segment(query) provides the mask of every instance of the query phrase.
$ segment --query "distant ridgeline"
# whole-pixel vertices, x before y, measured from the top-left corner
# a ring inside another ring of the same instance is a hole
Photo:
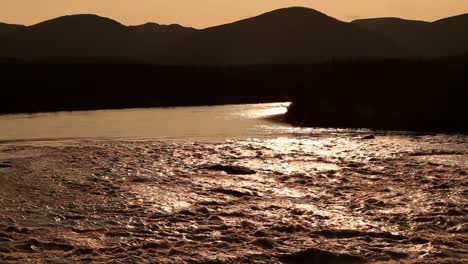
[[[75,15],[59,17],[27,27],[19,25],[0,24],[0,57],[9,57],[35,60],[53,57],[114,57],[160,64],[183,65],[235,65],[258,64],[305,64],[335,60],[347,59],[434,58],[459,55],[468,53],[468,14],[447,18],[433,22],[415,21],[392,18],[382,18],[358,20],[349,23],[343,22],[312,9],[297,7],[291,7],[277,10],[232,23],[199,30],[178,25],[161,25],[152,23],[136,26],[126,26],[114,20],[94,15]]]

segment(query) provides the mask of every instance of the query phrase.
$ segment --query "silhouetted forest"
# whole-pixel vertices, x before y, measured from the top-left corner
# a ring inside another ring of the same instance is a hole
[[[429,131],[462,132],[468,131],[468,111],[467,107],[468,83],[468,60],[464,57],[453,57],[444,59],[429,61],[411,61],[397,60],[393,61],[341,62],[315,66],[314,73],[307,77],[307,84],[294,91],[293,102],[288,111],[287,117],[289,121],[299,124],[311,126],[342,127],[415,130]]]
[[[466,131],[467,116],[468,59],[459,57],[428,61],[391,60],[387,61],[337,61],[328,63],[304,65],[211,66],[164,66],[106,59],[57,59],[33,62],[3,59],[0,63],[2,94],[0,113],[33,112],[67,110],[169,106],[270,102],[292,100],[287,119],[295,123],[315,126],[366,127],[397,129],[447,130]]]
[[[294,73],[290,70],[276,69],[268,66],[256,67],[219,67],[175,66],[160,66],[149,64],[142,64],[126,61],[117,62],[117,59],[108,60],[104,59],[96,61],[79,59],[56,59],[45,62],[24,62],[4,59],[0,66],[2,74],[2,103],[0,109],[2,113],[97,109],[168,106],[204,105],[283,101],[288,99],[288,84]],[[272,74],[278,76],[271,79]]]

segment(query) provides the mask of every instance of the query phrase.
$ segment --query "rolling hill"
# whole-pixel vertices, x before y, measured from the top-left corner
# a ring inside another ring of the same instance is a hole
[[[25,28],[25,26],[21,25],[11,24],[1,23],[0,21],[0,36],[6,35],[18,30]]]
[[[184,27],[180,25],[176,24],[168,25],[162,25],[155,23],[146,23],[146,24],[135,26],[128,27],[135,32],[146,42],[150,44],[153,49],[168,45],[185,37],[197,31],[196,29],[189,27]]]
[[[12,33],[3,37],[0,46],[0,56],[33,59],[48,57],[134,57],[141,51],[141,43],[139,43],[137,34],[127,27],[113,20],[93,15],[74,15],[61,17],[43,22]]]
[[[439,56],[451,56],[468,53],[468,14],[464,14],[439,20],[432,23],[432,32],[428,36],[427,42],[432,43],[431,50],[428,51],[428,55],[435,54]]]
[[[438,57],[453,56],[468,53],[468,14],[446,18],[430,23],[430,22],[406,20],[395,18],[386,18],[364,19],[354,21],[351,23],[366,29],[386,36],[394,41],[401,46],[410,50],[415,54],[419,56],[431,58]]]
[[[397,43],[397,44],[410,50],[416,54],[420,54],[420,48],[422,40],[420,35],[426,31],[430,30],[431,24],[428,22],[422,21],[408,20],[397,18],[376,18],[374,19],[363,19],[354,21],[351,23],[361,27],[368,30],[381,34],[391,39]]]
[[[340,21],[312,9],[296,7],[277,10],[255,17],[228,24],[197,31],[184,39],[184,41],[174,44],[170,49],[161,51],[155,60],[170,64],[265,64],[308,63],[336,59],[361,58],[373,58],[378,57],[382,58],[402,56],[406,53],[390,40],[378,34],[362,29],[358,26]]]

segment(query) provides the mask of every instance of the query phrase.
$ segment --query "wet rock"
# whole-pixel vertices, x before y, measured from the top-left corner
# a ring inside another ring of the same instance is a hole
[[[216,230],[224,231],[229,229],[229,226],[223,223],[215,227]],[[227,213],[226,216],[232,216],[233,213]],[[237,213],[236,215],[238,215]]]
[[[75,255],[90,255],[95,253],[95,250],[93,248],[85,247],[80,247],[76,249],[75,249],[73,253]]]
[[[36,248],[40,246],[41,243],[36,239],[33,238],[26,241],[21,244],[16,246],[16,248],[22,250],[26,250],[32,252],[36,251]]]
[[[87,257],[85,258],[80,259],[81,262],[94,262],[95,260],[95,259]]]
[[[279,260],[287,264],[349,264],[366,263],[365,259],[360,257],[347,254],[343,254],[331,252],[313,248],[289,254],[285,254],[279,257]]]
[[[149,249],[169,249],[170,247],[167,243],[163,242],[148,242],[144,244],[143,243],[142,249],[146,250]]]
[[[185,209],[180,211],[179,210],[179,214],[189,216],[196,216],[197,214],[197,213],[190,210]]]
[[[291,211],[292,214],[295,215],[303,215],[307,212],[306,211],[298,208],[293,208]]]
[[[22,228],[16,225],[13,225],[8,227],[4,230],[7,232],[16,233],[28,233],[30,230],[27,228]]]
[[[385,253],[391,257],[393,259],[401,259],[406,258],[410,255],[408,254],[403,252],[391,251],[385,251]]]
[[[361,139],[366,140],[374,139],[377,138],[373,135],[367,135],[362,137],[361,138]]]
[[[196,208],[196,211],[200,213],[206,214],[210,213],[209,212],[208,208],[204,207],[198,207],[200,208]]]
[[[23,243],[17,247],[19,249],[31,251],[35,251],[40,248],[40,249],[47,250],[68,251],[74,250],[75,248],[74,246],[68,243],[60,242],[44,242],[34,238],[31,238]]]
[[[275,242],[267,238],[259,238],[255,240],[252,243],[257,246],[263,248],[267,249],[271,249],[274,248],[275,244]]]
[[[10,242],[14,240],[12,238],[0,237],[0,242]]]
[[[139,183],[143,183],[151,181],[150,180],[150,179],[146,177],[135,177],[131,179],[131,182]]]
[[[390,232],[368,232],[356,230],[321,230],[319,231],[315,231],[311,233],[328,238],[335,238],[339,239],[348,238],[359,237],[382,238],[396,240],[402,240],[407,238],[404,236],[391,234]]]
[[[112,247],[100,248],[98,250],[99,252],[105,254],[110,254],[108,253],[112,254],[121,253],[125,251],[126,250],[122,247],[118,246],[114,247]]]
[[[72,231],[76,233],[82,234],[86,233],[101,232],[105,232],[108,230],[104,228],[98,229],[84,229],[76,228],[72,228]]]
[[[207,219],[211,221],[222,221],[222,218],[217,215],[212,215],[207,218]]]
[[[183,255],[184,253],[184,252],[174,248],[172,248],[172,250],[171,248],[167,254],[170,256],[179,255]]]
[[[207,201],[200,201],[199,203],[200,205],[213,206],[222,206],[226,204],[223,202],[213,200],[209,200]]]
[[[69,214],[71,215],[65,215],[64,218],[70,220],[82,220],[86,219],[86,217],[82,215],[75,215]]]
[[[448,184],[444,183],[440,184],[439,184],[432,187],[431,189],[437,189],[435,190],[442,189],[449,189],[450,187]]]
[[[255,224],[252,222],[247,220],[243,220],[242,222],[241,220],[240,226],[246,229],[255,229],[257,227],[256,224]]]
[[[430,217],[422,216],[418,216],[420,217],[415,217],[413,220],[413,221],[421,223],[430,222],[434,222],[432,221],[438,220],[434,217]]]
[[[263,230],[258,230],[254,232],[253,235],[253,236],[258,237],[263,237],[267,236],[267,233]]]
[[[371,198],[365,201],[367,207],[381,207],[385,206],[385,202],[375,199]]]
[[[9,168],[13,167],[12,163],[8,162],[1,162],[0,164],[0,168]]]
[[[74,246],[68,243],[52,242],[48,242],[50,243],[43,243],[42,246],[44,249],[49,250],[56,250],[67,251],[74,250],[75,248]]]
[[[251,196],[255,196],[252,192],[244,190],[227,189],[220,187],[221,188],[216,188],[212,190],[213,192],[222,193],[228,195],[230,195],[236,197]]]
[[[256,174],[256,171],[253,170],[246,167],[240,166],[225,165],[221,165],[217,164],[219,165],[211,165],[202,167],[202,169],[204,169],[216,171],[223,171],[227,173],[227,174],[238,175],[245,175]]]
[[[105,235],[112,237],[130,237],[131,235],[131,233],[124,231],[110,231],[105,233],[107,234]]]
[[[6,238],[10,239],[13,238],[11,235],[1,232],[0,233],[0,238]]]
[[[424,238],[418,237],[413,237],[415,238],[411,238],[409,242],[415,244],[425,244],[430,242],[430,241]]]
[[[449,209],[447,213],[447,215],[452,216],[463,216],[464,214],[464,213],[458,210],[454,209]]]
[[[7,246],[0,246],[0,253],[10,253],[14,251],[13,249]]]
[[[361,163],[353,162],[349,162],[347,165],[347,167],[352,168],[360,168],[365,166],[365,164]]]
[[[305,229],[303,226],[299,225],[275,225],[277,226],[273,226],[271,229],[278,232],[289,233],[293,233],[297,232],[302,231]]]
[[[231,244],[236,243],[234,244],[242,243],[246,241],[246,239],[245,237],[240,235],[234,234],[233,235],[232,233],[221,237],[220,238],[221,241],[227,242]]]

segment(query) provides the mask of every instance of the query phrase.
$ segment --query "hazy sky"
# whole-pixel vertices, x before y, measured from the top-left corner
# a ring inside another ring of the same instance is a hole
[[[347,21],[360,18],[391,16],[432,21],[441,18],[468,12],[468,0],[143,0],[142,0],[0,0],[0,21],[8,23],[33,24],[48,19],[68,14],[91,13],[112,18],[128,25],[141,24],[147,22],[155,22],[165,24],[175,23],[200,28],[226,23],[257,15],[264,12],[283,7],[292,6],[305,6],[313,8],[339,19]]]

